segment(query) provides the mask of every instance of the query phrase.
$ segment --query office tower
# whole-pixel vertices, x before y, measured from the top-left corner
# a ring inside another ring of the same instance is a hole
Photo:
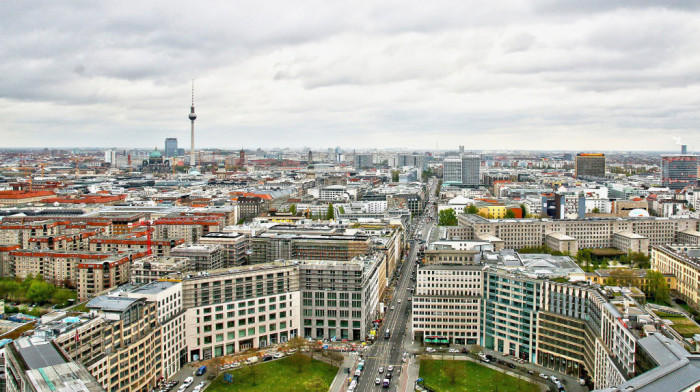
[[[478,186],[480,183],[480,174],[481,158],[477,155],[464,155],[466,156],[454,157],[448,157],[443,160],[443,179],[444,183],[449,184],[472,186]]]
[[[178,144],[177,138],[166,138],[165,141],[165,157],[168,158],[175,157],[177,156]]]
[[[693,186],[697,185],[698,166],[698,155],[668,155],[666,156],[662,156],[662,163],[661,167],[662,173],[662,185],[673,189],[682,189],[687,186]]]
[[[480,174],[481,160],[480,156],[476,155],[466,155],[461,157],[462,173],[462,184],[469,186],[478,186],[480,183]]]
[[[356,154],[355,157],[354,166],[356,169],[360,169],[369,168],[373,166],[373,155],[371,154]]]
[[[681,154],[685,155],[686,153],[687,155],[687,145],[681,145]]]
[[[600,153],[580,153],[576,155],[575,168],[575,173],[576,177],[584,176],[593,177],[605,177],[606,167],[606,158],[604,154]]]
[[[308,164],[313,163],[313,153],[310,149],[308,153],[308,157],[307,162],[310,163]]]
[[[459,147],[459,151],[460,155],[463,155],[465,150],[465,149],[463,145],[460,145]]]
[[[446,184],[460,184],[462,180],[462,164],[461,158],[457,157],[446,157],[443,162],[443,182]]]

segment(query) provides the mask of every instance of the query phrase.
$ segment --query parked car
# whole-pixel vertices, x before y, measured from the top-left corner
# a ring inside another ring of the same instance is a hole
[[[427,347],[426,350],[426,352],[431,353],[437,352],[436,351],[435,349],[431,347]]]
[[[393,365],[389,365],[387,369],[388,372],[392,372],[394,370],[394,366]]]
[[[451,353],[459,353],[459,350],[452,348],[448,350],[450,354]]]
[[[380,373],[380,374],[384,372],[384,368],[383,367],[379,367],[378,369],[378,373]]]
[[[550,378],[546,375],[542,373],[541,374],[540,372],[539,377],[544,379],[546,380]]]
[[[467,348],[463,348],[462,347],[461,352],[465,354],[469,354],[470,352]]]
[[[381,380],[380,378],[376,378],[375,381],[375,385],[379,385],[381,384]]]

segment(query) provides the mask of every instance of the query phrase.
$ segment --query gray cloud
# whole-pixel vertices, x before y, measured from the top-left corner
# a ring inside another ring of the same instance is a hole
[[[690,144],[700,144],[697,127],[700,111],[700,3],[693,1],[667,2],[653,1],[510,1],[489,3],[451,0],[428,2],[335,2],[317,1],[99,2],[79,1],[3,2],[0,6],[0,57],[0,131],[8,146],[160,146],[167,135],[188,139],[189,79],[197,79],[198,146],[285,146],[432,147],[437,140],[442,148],[465,143],[470,148],[549,148],[592,149],[620,144],[625,136],[630,149],[673,148],[658,142],[659,132],[671,130]]]

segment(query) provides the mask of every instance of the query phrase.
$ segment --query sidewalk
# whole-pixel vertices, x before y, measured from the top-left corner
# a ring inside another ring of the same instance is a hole
[[[342,392],[346,390],[349,385],[347,381],[350,376],[351,375],[344,372],[344,368],[350,368],[351,372],[352,372],[357,362],[358,357],[356,353],[352,352],[344,355],[345,357],[343,363],[340,367],[333,382],[330,387],[329,392]]]

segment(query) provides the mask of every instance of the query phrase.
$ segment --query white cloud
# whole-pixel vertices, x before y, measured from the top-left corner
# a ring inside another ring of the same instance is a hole
[[[253,2],[87,2],[79,1],[0,4],[0,32],[6,39],[0,49],[0,130],[7,146],[161,146],[165,137],[178,136],[186,144],[188,133],[189,80],[195,77],[198,147],[334,146],[432,148],[464,144],[474,149],[672,149],[673,140],[659,140],[659,135],[674,134],[691,144],[700,144],[697,128],[700,113],[700,10],[692,3],[598,1],[567,3],[548,1],[471,2],[459,1],[415,2]]]

